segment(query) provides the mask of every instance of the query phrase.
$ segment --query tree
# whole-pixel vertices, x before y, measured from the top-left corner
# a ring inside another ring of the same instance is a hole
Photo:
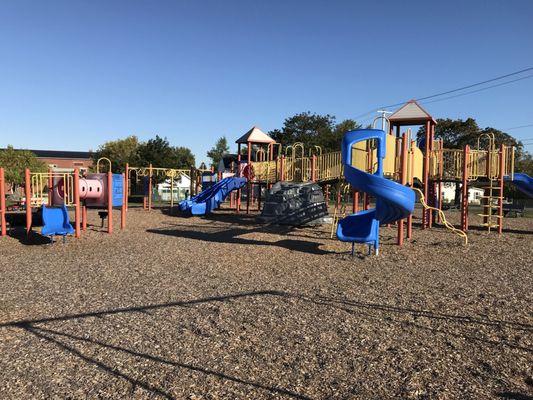
[[[481,129],[473,118],[469,118],[465,120],[459,119],[455,120],[449,119],[437,119],[437,124],[435,128],[435,139],[442,139],[444,148],[463,148],[466,144],[474,148],[477,147],[479,137],[483,134],[487,134],[494,135],[496,147],[498,147],[502,144],[510,146],[515,146],[517,159],[521,157],[523,152],[523,144],[510,135],[495,128],[489,127]],[[417,135],[418,139],[425,138],[426,131],[424,126],[418,130]],[[482,138],[479,143],[481,148],[486,148],[487,144],[486,139]]]
[[[166,138],[162,138],[156,134],[156,137],[140,144],[138,150],[138,155],[141,165],[146,166],[150,164],[154,167],[168,168],[185,169],[190,167],[195,164],[195,159],[190,149],[183,147],[172,147]]]
[[[322,148],[324,152],[333,151],[340,151],[341,143],[345,133],[349,131],[357,129],[362,126],[354,120],[350,119],[346,119],[335,126],[331,132],[325,134],[319,138],[319,144]]]
[[[100,146],[97,151],[93,154],[93,158],[95,165],[99,158],[106,157],[111,161],[113,172],[124,172],[126,163],[128,163],[132,166],[137,166],[140,164],[140,160],[138,152],[140,144],[137,137],[132,135],[125,138],[113,141],[109,141]]]
[[[302,142],[305,148],[313,147],[317,145],[322,147],[323,152],[339,151],[344,132],[361,127],[356,121],[349,119],[337,124],[335,122],[336,118],[330,114],[320,115],[309,112],[304,112],[285,119],[283,128],[270,131],[269,134],[273,139],[285,146],[291,145],[296,142]]]
[[[8,146],[6,149],[0,150],[0,167],[5,168],[5,178],[6,182],[12,185],[22,185],[24,182],[25,168],[29,168],[33,172],[45,172],[47,168],[46,164],[39,160],[33,152],[25,150],[15,150],[12,146]]]
[[[210,149],[207,153],[207,157],[211,159],[211,165],[216,168],[223,156],[229,152],[229,148],[226,137],[222,136],[216,142],[214,147]]]

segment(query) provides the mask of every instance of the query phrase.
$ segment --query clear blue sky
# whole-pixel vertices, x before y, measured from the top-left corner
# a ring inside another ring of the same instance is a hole
[[[190,146],[199,161],[206,160],[205,153],[222,134],[232,142],[254,124],[266,131],[282,126],[284,118],[302,111],[334,114],[339,120],[356,116],[379,106],[451,89],[528,67],[533,66],[533,1],[380,1],[282,1],[75,1],[6,1],[0,6],[0,147],[9,144],[24,148],[81,150],[96,149],[102,142],[134,134],[145,140],[157,134],[167,137],[173,145]],[[533,79],[526,79],[516,83],[471,95],[426,105],[435,117],[476,118],[481,126],[493,126],[501,129],[533,123]],[[520,138],[533,138],[533,127],[508,131]]]

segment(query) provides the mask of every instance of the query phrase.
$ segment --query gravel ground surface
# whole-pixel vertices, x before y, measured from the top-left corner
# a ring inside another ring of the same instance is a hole
[[[341,399],[426,398],[484,398],[529,399],[533,394],[533,218],[505,219],[507,233],[502,236],[474,230],[469,233],[470,245],[463,248],[461,239],[440,228],[429,231],[414,230],[414,239],[401,248],[395,246],[395,228],[382,229],[382,250],[379,256],[349,255],[350,245],[329,239],[329,227],[286,230],[256,226],[253,217],[221,210],[208,218],[181,218],[154,211],[130,210],[127,230],[108,236],[92,225],[82,238],[51,246],[33,245],[15,237],[0,239],[0,399],[68,398],[175,398],[180,399],[251,398]],[[98,217],[91,212],[89,221],[98,224]],[[459,214],[450,213],[453,223]]]

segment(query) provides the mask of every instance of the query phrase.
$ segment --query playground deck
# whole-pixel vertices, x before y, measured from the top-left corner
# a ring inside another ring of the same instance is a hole
[[[351,245],[329,239],[329,228],[285,230],[259,227],[252,216],[221,211],[208,218],[182,218],[132,209],[128,215],[129,225],[125,231],[102,239],[97,215],[91,211],[89,231],[79,239],[48,247],[28,244],[11,236],[0,241],[0,399],[50,398],[294,398],[298,399],[361,398],[522,398],[533,395],[533,273],[531,269],[533,218],[505,219],[505,235],[470,230],[468,250],[461,246],[461,239],[438,227],[430,231],[414,230],[414,242],[395,247],[396,228],[383,228],[382,254],[369,258],[347,255]],[[448,212],[451,222],[459,223],[459,212]]]

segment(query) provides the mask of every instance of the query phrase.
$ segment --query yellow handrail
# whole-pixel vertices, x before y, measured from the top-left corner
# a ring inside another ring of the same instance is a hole
[[[420,202],[426,210],[433,210],[438,212],[442,222],[443,222],[444,226],[453,232],[460,236],[464,238],[466,246],[468,243],[468,239],[467,234],[463,231],[454,227],[454,226],[447,221],[445,215],[442,211],[443,210],[427,205],[423,192],[420,189],[416,188],[411,188],[418,192],[420,196]]]

